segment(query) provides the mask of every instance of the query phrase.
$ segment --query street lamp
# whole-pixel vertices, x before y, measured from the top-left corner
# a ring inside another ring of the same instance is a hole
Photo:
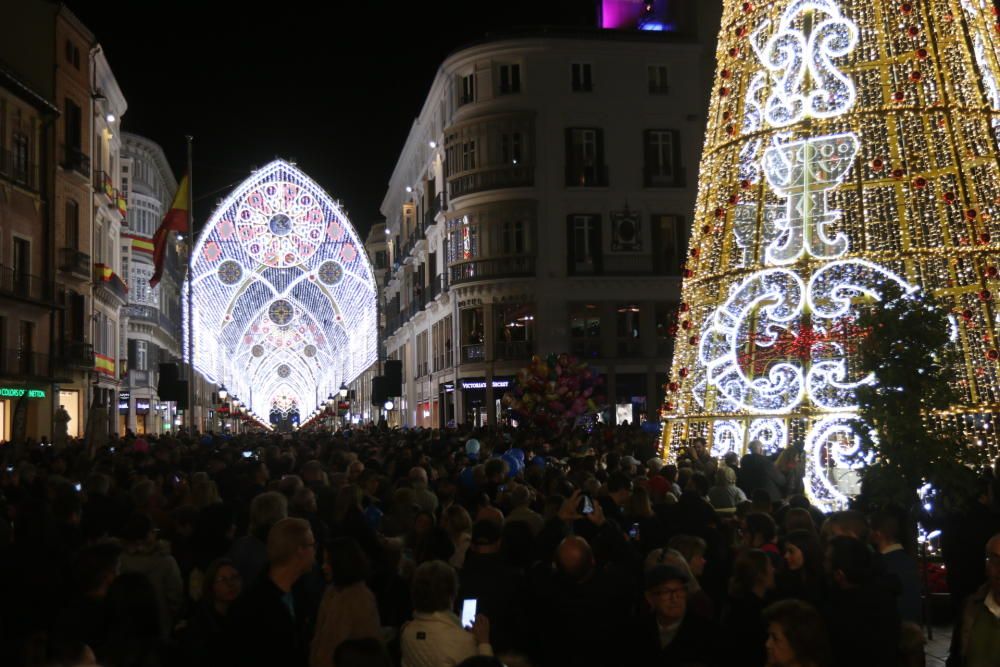
[[[341,399],[345,399],[349,392],[349,390],[346,383],[342,383],[339,389],[339,394]]]
[[[221,401],[225,401],[229,394],[224,384],[222,384],[218,392],[218,396]]]
[[[394,405],[393,401],[391,399],[387,399],[389,400],[386,400],[383,406],[386,411],[390,411],[393,409]]]

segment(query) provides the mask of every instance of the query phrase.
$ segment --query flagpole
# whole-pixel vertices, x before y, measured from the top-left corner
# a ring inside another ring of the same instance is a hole
[[[187,218],[187,249],[186,272],[187,293],[186,297],[188,314],[187,321],[188,390],[188,415],[186,415],[186,426],[190,436],[194,435],[195,380],[193,350],[193,293],[192,275],[194,240],[193,207],[193,135],[187,135],[187,177],[188,195]]]

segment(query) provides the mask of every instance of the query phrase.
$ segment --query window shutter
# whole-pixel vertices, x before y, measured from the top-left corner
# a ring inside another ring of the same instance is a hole
[[[579,185],[578,180],[578,169],[575,163],[576,157],[574,154],[573,137],[573,129],[568,127],[565,131],[565,153],[566,175],[566,185],[569,186]]]
[[[597,185],[608,185],[607,167],[605,162],[604,141],[604,132],[602,128],[595,128],[595,132],[597,167]]]
[[[590,228],[590,243],[593,255],[594,273],[598,275],[603,274],[603,256],[602,233],[603,222],[601,216],[597,215],[592,217],[592,224]]]
[[[671,130],[672,161],[673,160],[672,168],[674,179],[674,185],[682,187],[685,183],[685,177],[681,162],[680,137],[680,132],[677,130]]]
[[[576,259],[574,255],[575,251],[574,224],[574,216],[570,215],[566,218],[567,240],[566,248],[567,258],[567,275],[574,276],[575,263]]]
[[[138,370],[136,363],[137,359],[136,342],[133,338],[127,341],[127,368],[130,370]]]

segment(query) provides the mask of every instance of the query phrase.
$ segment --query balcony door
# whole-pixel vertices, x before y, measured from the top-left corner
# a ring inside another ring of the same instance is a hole
[[[17,294],[23,295],[27,295],[29,291],[31,269],[30,264],[31,251],[30,248],[30,241],[19,238],[13,238],[13,271],[14,287]]]

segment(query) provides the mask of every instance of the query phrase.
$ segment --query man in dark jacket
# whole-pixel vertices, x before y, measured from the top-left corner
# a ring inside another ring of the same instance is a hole
[[[679,667],[708,666],[718,664],[717,653],[719,630],[715,623],[687,611],[688,575],[674,566],[662,564],[654,567],[645,574],[645,599],[653,613],[643,615],[636,626],[638,634],[632,643],[633,665],[675,665]]]
[[[483,519],[476,522],[473,527],[470,546],[460,573],[459,599],[477,599],[477,612],[490,619],[491,633],[491,644],[496,653],[515,648],[523,651],[526,647],[518,644],[517,639],[521,635],[519,623],[521,617],[518,599],[522,599],[521,579],[516,571],[506,564],[501,553],[501,528],[495,521]]]
[[[233,664],[242,667],[285,665],[292,667],[301,667],[307,664],[308,634],[310,610],[293,593],[292,588],[298,580],[312,569],[315,561],[316,542],[307,520],[295,518],[285,518],[276,523],[269,532],[267,542],[268,568],[246,595],[235,603],[231,613],[232,617],[233,638],[229,645],[233,648]]]
[[[763,445],[759,440],[752,440],[749,445],[749,452],[741,459],[738,480],[740,487],[750,498],[756,489],[765,489],[773,502],[781,499],[786,481],[783,474],[776,467],[772,460],[762,454]]]
[[[838,536],[829,541],[826,556],[827,573],[831,581],[830,595],[825,614],[830,638],[850,638],[850,641],[835,641],[833,646],[834,664],[840,667],[880,667],[897,664],[900,642],[900,621],[895,599],[895,591],[885,585],[885,578],[876,576],[874,556],[866,544],[852,537]]]

